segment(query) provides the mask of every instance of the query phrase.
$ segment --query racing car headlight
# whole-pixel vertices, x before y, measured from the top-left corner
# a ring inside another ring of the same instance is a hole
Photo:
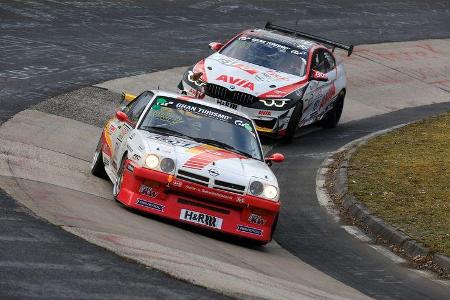
[[[263,193],[266,198],[271,200],[276,199],[276,198],[278,195],[278,191],[276,187],[271,185],[267,185],[264,187],[264,191]]]
[[[261,182],[257,181],[254,181],[250,184],[249,189],[249,190],[252,195],[259,196],[264,190],[264,186]]]
[[[175,168],[175,163],[173,159],[169,158],[163,158],[160,163],[160,167],[161,171],[165,172],[166,173],[172,173]]]
[[[157,168],[160,161],[158,157],[159,156],[153,155],[155,154],[151,154],[147,156],[145,160],[145,164],[147,168],[153,169]]]
[[[259,101],[263,102],[267,107],[274,107],[281,108],[285,106],[288,101],[287,99],[264,99]]]

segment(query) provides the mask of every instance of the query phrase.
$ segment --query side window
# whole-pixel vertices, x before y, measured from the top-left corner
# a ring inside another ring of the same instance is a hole
[[[335,67],[335,62],[333,56],[327,51],[322,49],[318,49],[313,56],[312,67],[312,69],[323,73],[327,73],[334,69]]]
[[[326,73],[326,64],[325,62],[324,51],[320,49],[316,51],[313,57],[312,65],[312,69],[323,73]]]
[[[325,59],[328,63],[328,67],[329,67],[327,71],[328,72],[332,71],[336,66],[335,60],[331,53],[327,52],[329,51],[324,51],[324,55]]]
[[[139,96],[127,105],[123,111],[128,115],[128,118],[132,121],[130,122],[136,123],[147,105],[152,98],[154,94],[150,92],[144,92]]]

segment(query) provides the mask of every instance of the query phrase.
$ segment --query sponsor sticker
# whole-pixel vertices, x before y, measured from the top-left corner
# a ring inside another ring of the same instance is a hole
[[[263,230],[246,226],[244,225],[237,225],[237,230],[243,232],[252,234],[260,236],[262,236]]]
[[[260,215],[255,214],[251,213],[248,219],[248,221],[251,223],[259,225],[264,225],[265,221]]]
[[[156,203],[141,199],[138,199],[136,203],[136,204],[144,207],[149,208],[162,212],[164,211],[164,205],[161,205]]]
[[[212,227],[217,229],[221,229],[222,225],[223,219],[218,217],[212,216],[207,214],[189,210],[187,209],[181,209],[180,214],[180,219],[183,220],[193,223],[205,225],[209,227]]]
[[[129,163],[127,166],[128,171],[133,172],[134,170],[134,166],[133,165]]]
[[[233,109],[237,109],[238,107],[238,105],[230,102],[218,99],[217,100],[217,104],[228,107]]]
[[[222,81],[226,83],[230,83],[232,86],[235,85],[239,86],[245,89],[248,89],[252,91],[254,90],[254,83],[247,80],[231,76],[225,75],[221,75],[215,79],[218,81]]]
[[[159,193],[153,190],[152,187],[147,186],[145,185],[141,185],[140,190],[139,188],[139,193],[143,195],[148,196],[154,198],[156,198],[157,197]]]

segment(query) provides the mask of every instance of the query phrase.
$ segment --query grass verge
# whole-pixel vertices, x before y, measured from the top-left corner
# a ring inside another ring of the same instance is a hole
[[[410,236],[436,252],[450,256],[450,112],[443,115],[403,127],[387,134],[373,139],[358,149],[351,159],[348,170],[348,188],[351,193],[368,207],[370,211],[392,225],[402,230]]]

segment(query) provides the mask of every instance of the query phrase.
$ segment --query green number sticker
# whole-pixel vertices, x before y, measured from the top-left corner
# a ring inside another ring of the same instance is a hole
[[[252,132],[252,127],[249,123],[245,123],[243,126],[245,129],[251,132]]]
[[[167,100],[163,98],[157,98],[156,101],[156,105],[155,103],[152,107],[153,110],[159,110],[161,109],[161,105],[163,105],[164,106],[167,102]]]

